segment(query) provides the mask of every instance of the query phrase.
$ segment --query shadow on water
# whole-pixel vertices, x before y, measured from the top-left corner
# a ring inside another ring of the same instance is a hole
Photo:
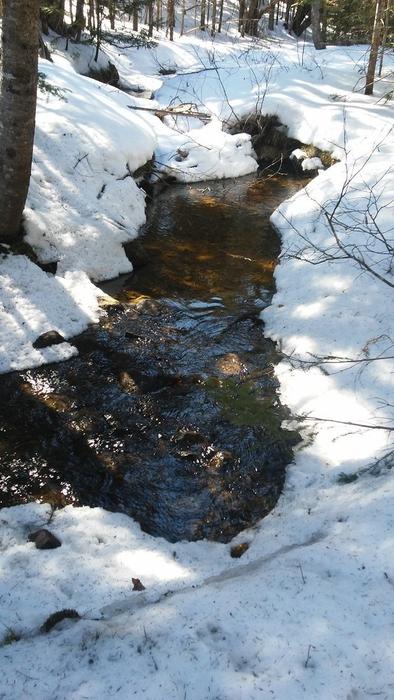
[[[286,411],[279,403],[273,369],[276,360],[274,344],[264,337],[260,312],[270,301],[274,288],[273,273],[280,245],[267,217],[279,203],[303,186],[304,182],[278,176],[262,180],[250,177],[227,181],[169,188],[153,200],[144,232],[127,250],[136,271],[102,286],[121,303],[108,308],[99,326],[93,326],[75,340],[80,355],[67,362],[1,377],[0,422],[0,505],[6,506],[37,499],[59,506],[69,503],[84,504],[124,512],[135,518],[144,530],[171,540],[208,538],[226,541],[268,513],[276,503],[297,436],[280,427]]]

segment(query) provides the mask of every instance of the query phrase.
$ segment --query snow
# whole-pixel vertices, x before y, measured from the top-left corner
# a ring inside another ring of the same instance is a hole
[[[77,269],[86,272],[93,281],[102,280],[132,270],[132,265],[125,255],[122,243],[134,239],[145,220],[144,196],[130,175],[152,157],[156,141],[151,129],[137,113],[127,108],[130,98],[111,87],[78,75],[73,71],[42,60],[40,67],[48,84],[60,92],[55,95],[41,90],[37,114],[37,124],[31,181],[25,215],[26,240],[33,248],[42,262],[58,262],[58,272]]]
[[[316,247],[332,250],[333,240],[327,215],[335,213],[336,229],[351,251],[361,251],[371,271],[394,281],[382,237],[376,234],[372,246],[367,232],[379,230],[393,246],[393,106],[382,99],[389,82],[384,78],[371,99],[358,92],[366,47],[332,47],[320,52],[277,34],[263,45],[223,36],[215,45],[215,66],[212,59],[212,41],[190,34],[170,45],[163,37],[154,53],[120,50],[119,63],[132,84],[154,85],[155,62],[175,65],[184,73],[165,79],[155,98],[162,107],[181,100],[194,103],[214,117],[208,125],[190,129],[187,120],[179,123],[176,132],[153,116],[127,109],[127,104],[147,104],[74,74],[64,63],[42,68],[54,84],[72,89],[65,104],[51,96],[39,119],[46,126],[38,137],[27,216],[28,238],[43,259],[60,261],[57,276],[50,276],[19,255],[0,260],[2,344],[9,341],[8,368],[48,361],[48,352],[73,353],[69,344],[32,353],[31,342],[40,332],[54,327],[67,338],[98,317],[96,290],[85,273],[95,279],[122,270],[121,241],[136,234],[144,213],[131,178],[119,182],[128,162],[132,171],[156,150],[165,173],[175,164],[180,181],[210,173],[219,178],[254,165],[248,138],[226,135],[222,125],[257,109],[278,115],[292,137],[331,151],[341,162],[325,171],[273,214],[272,221],[282,237],[282,258],[276,272],[277,291],[271,306],[262,311],[266,333],[279,343],[284,357],[276,369],[282,400],[301,421],[304,442],[289,469],[285,489],[274,511],[254,528],[239,534],[234,543],[249,542],[249,549],[239,561],[230,557],[230,545],[203,542],[171,544],[143,533],[132,519],[98,509],[68,507],[52,514],[48,506],[34,503],[0,511],[1,699],[129,698],[207,700],[305,700],[394,698],[394,644],[392,632],[394,565],[392,457],[373,470],[365,470],[392,447],[392,412],[394,319],[391,287],[349,260],[318,262]],[[41,551],[27,541],[28,533],[46,526],[63,541],[59,550]],[[83,619],[64,621],[46,635],[39,629],[49,615],[63,608],[75,608]],[[140,578],[147,590],[133,592],[131,578]],[[361,475],[352,483],[338,483],[340,474]],[[120,212],[126,222],[119,233],[113,223]],[[96,254],[110,236],[104,256]],[[107,185],[102,198],[96,199],[102,183]],[[89,157],[73,168],[89,148]],[[177,150],[188,152],[175,161]],[[342,191],[341,205],[333,212]]]
[[[323,169],[323,165],[321,159],[318,157],[313,157],[311,158],[305,158],[302,162],[301,166],[303,171],[315,170],[319,169]]]
[[[44,272],[24,256],[10,256],[0,256],[0,373],[21,369],[67,359],[78,353],[72,344],[66,342],[42,349],[33,349],[33,343],[41,334],[50,330],[56,330],[67,340],[83,331],[89,323],[98,322],[100,315],[98,300],[100,292],[90,281],[84,272],[71,271],[53,276]]]

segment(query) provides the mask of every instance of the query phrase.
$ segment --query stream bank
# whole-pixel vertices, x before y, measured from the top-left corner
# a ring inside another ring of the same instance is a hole
[[[136,271],[102,286],[120,302],[108,308],[103,320],[74,340],[80,355],[70,361],[1,377],[0,446],[3,469],[0,484],[0,505],[7,506],[35,499],[60,507],[68,503],[89,505],[124,512],[136,519],[145,531],[172,540],[208,538],[225,542],[272,510],[282,490],[286,468],[298,436],[280,427],[287,410],[280,405],[273,369],[276,358],[274,343],[264,338],[260,313],[270,302],[274,289],[273,273],[279,252],[279,242],[269,223],[269,215],[277,205],[304,185],[305,181],[278,175],[259,179],[255,176],[187,186],[177,184],[161,193],[151,204],[148,221],[139,239],[128,246],[128,252]]]

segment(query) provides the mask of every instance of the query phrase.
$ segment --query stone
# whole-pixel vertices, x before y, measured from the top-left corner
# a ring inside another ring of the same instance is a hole
[[[245,542],[244,542],[237,545],[232,546],[230,552],[231,557],[234,558],[240,558],[249,548],[249,543]]]
[[[61,343],[66,342],[64,338],[61,334],[54,330],[50,330],[40,335],[33,343],[33,347],[37,349],[45,348],[46,347]]]
[[[60,547],[61,543],[58,538],[46,529],[41,529],[37,531],[29,534],[28,541],[34,542],[37,549],[54,549]]]

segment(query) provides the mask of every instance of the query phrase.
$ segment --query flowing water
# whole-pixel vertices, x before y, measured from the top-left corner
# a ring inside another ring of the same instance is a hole
[[[61,506],[70,503],[98,506],[132,515],[145,531],[171,540],[208,538],[225,541],[269,512],[277,501],[297,436],[280,426],[287,410],[280,405],[273,367],[277,360],[273,343],[265,338],[260,312],[269,304],[274,290],[273,273],[279,250],[279,241],[269,224],[269,215],[279,203],[303,186],[306,182],[281,176],[262,178],[254,176],[232,180],[170,187],[156,197],[150,207],[147,224],[140,238],[126,249],[135,266],[133,274],[102,285],[119,303],[107,308],[102,321],[74,340],[80,355],[67,362],[0,377],[0,506],[7,506],[35,499]]]

